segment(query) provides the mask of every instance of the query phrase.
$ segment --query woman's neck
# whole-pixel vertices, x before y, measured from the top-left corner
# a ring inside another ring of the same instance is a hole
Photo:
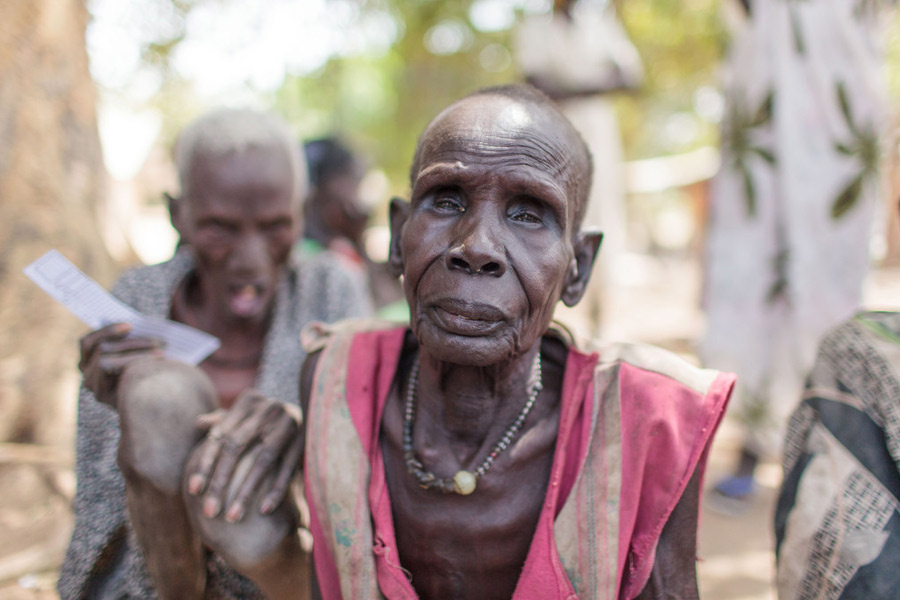
[[[429,439],[443,439],[452,444],[475,451],[486,443],[493,444],[516,418],[527,399],[534,360],[540,345],[539,341],[532,349],[508,363],[486,367],[476,367],[447,364],[432,358],[421,349],[417,391],[415,401],[418,426],[423,427]]]

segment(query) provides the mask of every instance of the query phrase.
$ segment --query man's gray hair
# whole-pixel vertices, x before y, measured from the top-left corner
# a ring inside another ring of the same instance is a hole
[[[185,192],[194,163],[199,156],[220,156],[244,152],[252,148],[264,148],[283,147],[289,158],[292,166],[297,197],[303,199],[307,188],[307,173],[306,164],[300,152],[300,145],[286,122],[274,113],[257,111],[248,109],[217,108],[202,115],[185,127],[178,137],[175,147],[174,154],[182,196]]]

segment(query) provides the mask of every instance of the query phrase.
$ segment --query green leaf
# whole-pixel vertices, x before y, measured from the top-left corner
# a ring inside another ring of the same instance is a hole
[[[849,156],[854,156],[857,154],[857,150],[853,147],[846,145],[842,143],[835,143],[835,149],[840,153]]]
[[[743,181],[747,213],[748,217],[755,217],[756,213],[756,195],[755,188],[750,171],[742,163],[740,166],[740,170],[743,177]]]
[[[800,26],[799,21],[796,16],[794,9],[791,6],[790,15],[791,26],[795,44],[795,48],[798,54],[802,55],[806,54],[804,38]]]
[[[771,119],[773,111],[774,99],[774,90],[770,90],[754,116],[750,124],[750,127],[756,127],[769,122]]]
[[[852,113],[847,95],[846,90],[842,82],[838,81],[836,84],[836,89],[841,110],[849,130],[853,133],[854,137],[860,136],[853,122]]]
[[[839,195],[833,204],[831,210],[831,217],[836,220],[840,218],[855,206],[862,192],[864,177],[864,173],[859,173]]]
[[[859,148],[857,153],[861,160],[867,176],[875,174],[878,170],[882,152],[877,134],[869,128],[860,135],[857,143]]]
[[[765,160],[768,164],[772,165],[776,164],[776,158],[774,154],[769,150],[765,148],[757,146],[753,146],[748,149],[753,152]]]
[[[772,285],[766,295],[766,303],[771,304],[775,302],[778,298],[786,293],[787,289],[787,280],[780,276]]]

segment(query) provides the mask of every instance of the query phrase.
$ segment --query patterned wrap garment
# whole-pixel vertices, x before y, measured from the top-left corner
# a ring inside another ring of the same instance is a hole
[[[900,314],[892,312],[865,312],[833,329],[824,339],[801,401],[789,421],[783,464],[784,478],[776,507],[775,522],[778,594],[782,600],[894,599],[900,596],[900,403]]]

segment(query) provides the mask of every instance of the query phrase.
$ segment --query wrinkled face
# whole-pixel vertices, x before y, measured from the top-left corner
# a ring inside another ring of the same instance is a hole
[[[400,239],[405,291],[411,310],[411,325],[421,344],[436,358],[459,364],[487,366],[519,356],[532,346],[547,329],[556,303],[577,269],[573,244],[577,183],[585,174],[583,161],[574,155],[570,130],[560,126],[559,118],[543,108],[497,96],[474,96],[455,105],[438,118],[424,134],[414,179],[409,212]]]
[[[194,252],[198,279],[206,304],[225,319],[240,321],[262,320],[267,316],[300,226],[299,207],[289,155],[284,149],[276,147],[260,148],[219,156],[197,158],[185,190],[177,220],[178,230]]]

